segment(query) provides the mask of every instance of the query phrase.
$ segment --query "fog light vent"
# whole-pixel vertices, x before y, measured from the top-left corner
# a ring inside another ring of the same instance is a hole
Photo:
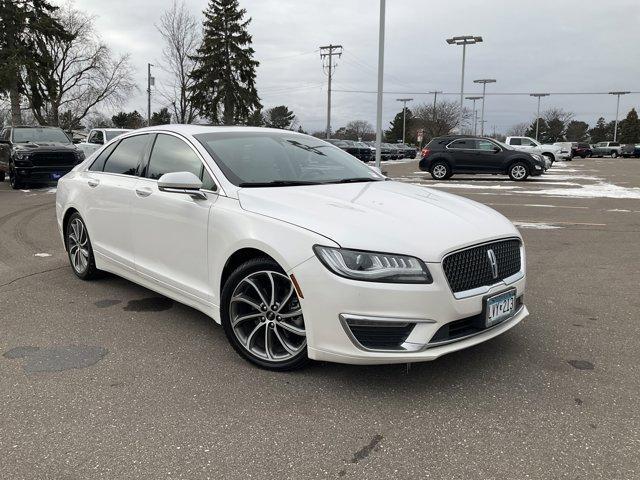
[[[365,349],[378,350],[404,350],[403,344],[409,336],[416,324],[415,322],[403,322],[365,319],[359,318],[352,318],[346,315],[341,315],[342,320],[352,337]]]

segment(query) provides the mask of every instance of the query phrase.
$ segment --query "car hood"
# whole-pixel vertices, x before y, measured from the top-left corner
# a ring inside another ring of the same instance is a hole
[[[242,208],[248,211],[278,219],[318,233],[338,243],[340,247],[411,255],[428,262],[439,262],[446,253],[470,245],[507,237],[521,237],[510,221],[493,209],[462,197],[426,188],[393,181],[379,181],[362,183],[307,186],[239,189],[238,197]]]

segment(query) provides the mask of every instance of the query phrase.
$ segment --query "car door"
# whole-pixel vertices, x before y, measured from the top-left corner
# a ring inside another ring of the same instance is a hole
[[[479,139],[477,142],[477,153],[478,169],[487,173],[501,173],[505,171],[504,158],[505,160],[505,152],[499,145],[489,140],[483,139]]]
[[[134,270],[134,255],[131,225],[131,203],[135,195],[135,188],[141,169],[141,163],[152,137],[150,134],[140,134],[125,138],[103,151],[85,174],[83,181],[87,182],[89,200],[86,207],[85,218],[91,238],[93,248],[96,255],[101,255],[127,269]]]
[[[480,165],[477,158],[476,144],[476,140],[471,138],[461,138],[455,140],[447,145],[446,149],[450,156],[454,164],[452,167],[454,171],[475,173],[480,171]]]
[[[213,283],[209,277],[208,258],[208,225],[211,209],[217,199],[216,188],[211,176],[198,153],[185,139],[173,134],[159,133],[155,138],[151,149],[145,174],[136,183],[132,204],[132,226],[136,271],[141,275],[190,297],[211,303]],[[192,197],[188,194],[163,191],[158,189],[157,180],[166,172],[192,172],[202,179],[206,199]]]

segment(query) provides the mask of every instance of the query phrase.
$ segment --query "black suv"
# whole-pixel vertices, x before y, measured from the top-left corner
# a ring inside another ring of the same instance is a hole
[[[428,171],[434,179],[439,180],[449,179],[454,173],[475,174],[507,174],[512,180],[519,181],[525,180],[529,176],[541,175],[546,169],[544,158],[539,155],[511,149],[506,145],[489,138],[469,136],[451,135],[434,138],[422,151],[422,158],[419,163],[421,171]]]
[[[59,127],[32,127],[19,126],[15,127],[5,127],[0,133],[0,181],[4,180],[7,173],[12,189],[19,189],[29,182],[43,182],[56,181],[68,172],[76,165],[84,160],[84,153],[77,149],[66,134]]]

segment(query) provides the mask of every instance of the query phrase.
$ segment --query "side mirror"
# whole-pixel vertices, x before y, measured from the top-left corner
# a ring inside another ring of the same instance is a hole
[[[165,192],[174,193],[189,194],[195,198],[206,199],[206,195],[201,191],[202,185],[202,181],[195,174],[188,172],[170,172],[161,176],[158,181],[158,189]]]

